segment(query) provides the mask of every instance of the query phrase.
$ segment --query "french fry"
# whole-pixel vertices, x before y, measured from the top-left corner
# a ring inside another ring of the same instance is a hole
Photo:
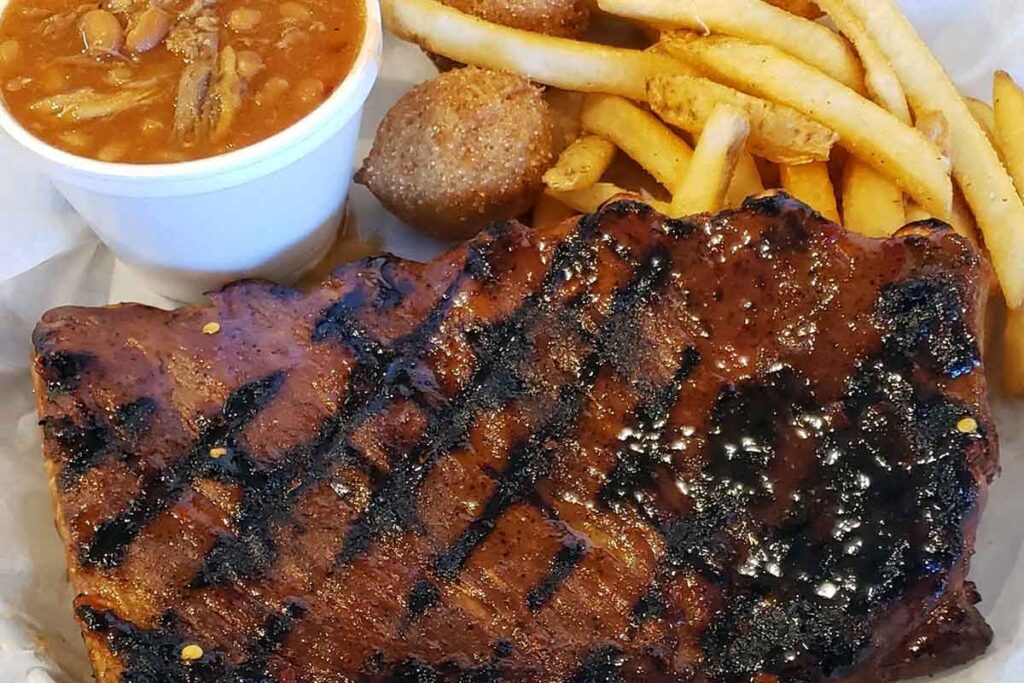
[[[971,114],[992,142],[993,145],[997,145],[996,127],[994,109],[988,104],[975,98],[965,97],[965,101]]]
[[[858,159],[851,159],[844,165],[841,186],[843,223],[846,228],[869,237],[889,237],[907,222],[903,194],[889,179]]]
[[[918,112],[916,124],[917,129],[943,153],[947,158],[951,155],[950,148],[949,127],[944,115],[940,112],[934,111]],[[907,203],[906,218],[908,222],[914,222],[934,217],[929,211],[915,202],[911,201]]]
[[[761,194],[765,189],[755,160],[749,152],[744,151],[739,155],[732,179],[727,190],[724,203],[725,208],[739,208],[744,200],[749,197]]]
[[[646,82],[658,73],[685,73],[693,72],[669,57],[655,53],[606,46],[550,36],[502,26],[453,9],[435,0],[381,0],[383,22],[398,37],[415,43],[427,50],[461,63],[521,74],[539,83],[573,91],[611,93],[638,100],[646,98]]]
[[[616,153],[616,148],[614,144],[596,135],[586,135],[579,138],[563,151],[556,164],[543,175],[544,183],[552,189],[562,191],[583,189],[599,181],[610,165]]]
[[[578,213],[573,209],[565,205],[549,194],[542,193],[533,208],[532,213],[532,220],[531,224],[534,229],[538,229],[555,225],[572,216]]]
[[[995,130],[997,139],[1005,160],[1005,164],[1018,190],[1018,194],[1024,194],[1024,92],[1005,71],[997,71],[993,80]],[[1019,259],[1024,257],[1024,252],[1017,255]],[[1024,225],[1016,227],[1020,230],[1024,230]]]
[[[952,187],[946,159],[923,135],[880,107],[818,71],[772,47],[752,44],[733,37],[671,34],[662,39],[672,53],[735,88],[790,106],[839,133],[841,145],[857,157],[893,179],[904,191],[940,218],[947,218],[951,207]]]
[[[545,190],[545,194],[563,204],[580,213],[592,213],[598,210],[605,203],[618,196],[637,199],[643,201],[662,213],[667,213],[669,206],[665,203],[644,197],[638,193],[627,190],[612,183],[600,182],[584,189],[562,192],[549,189]]]
[[[791,108],[749,95],[705,78],[679,75],[656,76],[648,85],[648,102],[651,109],[667,122],[698,137],[711,115],[719,104],[728,104],[741,109],[749,119],[751,128],[748,146],[752,154],[781,163],[797,164],[828,159],[833,145],[839,138],[833,131]]]
[[[943,112],[948,123],[952,145],[953,171],[979,225],[1008,305],[1016,309],[1024,303],[1024,219],[1024,204],[996,152],[941,65],[893,0],[847,0],[848,4],[885,54],[900,77],[912,109],[918,111],[933,109]]]
[[[780,170],[780,177],[783,188],[791,195],[808,205],[827,219],[839,223],[839,216],[836,201],[834,188],[829,175],[828,163],[823,162],[814,162],[809,164],[793,165],[781,165]]]
[[[1002,156],[1019,193],[1024,192],[1024,119],[1024,93],[1005,71],[997,71],[993,80],[994,119],[996,136]],[[1009,395],[1024,396],[1024,308],[1007,311],[1006,327],[1004,333],[1003,388]],[[1024,229],[1024,226],[1017,226],[1018,230]]]
[[[589,95],[584,102],[581,114],[581,124],[586,131],[609,140],[639,164],[661,184],[671,190],[680,179],[690,162],[693,152],[690,146],[656,117],[623,98],[609,95]]]
[[[750,126],[746,117],[740,109],[727,105],[719,105],[708,121],[697,143],[688,169],[673,193],[670,215],[681,216],[717,211],[721,209],[735,169],[749,134]]]
[[[903,88],[898,76],[885,55],[843,0],[821,0],[818,4],[826,11],[841,33],[847,37],[860,57],[863,65],[865,88],[872,99],[903,122],[909,125],[911,121],[910,111]]]
[[[771,45],[816,68],[855,90],[861,90],[863,84],[861,67],[855,53],[843,38],[824,26],[794,15],[760,0],[598,0],[599,8],[608,13],[665,28],[686,29],[737,36],[753,42]]]

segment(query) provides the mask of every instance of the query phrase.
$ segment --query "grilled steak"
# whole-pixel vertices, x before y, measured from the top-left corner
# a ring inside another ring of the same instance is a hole
[[[932,672],[979,655],[991,639],[966,576],[977,522],[998,458],[977,341],[989,273],[975,248],[938,225],[914,224],[886,242],[854,236],[783,195],[747,201],[742,211],[671,221],[639,203],[615,202],[590,216],[539,232],[504,222],[426,265],[385,256],[346,266],[309,293],[258,282],[240,282],[210,296],[211,305],[166,312],[137,305],[56,309],[45,316],[34,335],[39,406],[60,528],[77,597],[75,608],[100,682],[553,681],[877,681]]]

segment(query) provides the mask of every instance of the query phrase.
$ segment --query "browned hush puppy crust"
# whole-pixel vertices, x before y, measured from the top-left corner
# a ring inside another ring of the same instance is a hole
[[[446,4],[453,8],[489,21],[511,27],[556,36],[575,38],[582,37],[586,31],[590,20],[590,4],[585,0],[441,0]]]
[[[367,186],[386,208],[408,224],[444,239],[466,239],[493,221],[512,218],[529,209],[543,189],[542,176],[554,161],[554,117],[539,89],[521,76],[470,67],[450,71],[414,87],[393,106],[378,128],[371,151],[354,179]]]

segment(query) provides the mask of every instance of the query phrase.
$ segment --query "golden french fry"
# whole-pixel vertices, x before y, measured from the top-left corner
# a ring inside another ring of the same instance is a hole
[[[992,107],[988,104],[975,98],[965,97],[965,102],[971,114],[989,138],[994,146],[998,145],[996,131],[995,115]]]
[[[760,194],[765,190],[756,162],[751,154],[745,151],[739,155],[732,179],[727,190],[724,203],[725,208],[739,208],[746,198]]]
[[[855,53],[844,39],[823,25],[799,17],[759,0],[598,0],[599,9],[611,14],[667,28],[696,30],[705,33],[726,34],[773,46],[810,65],[855,90],[860,90],[863,84],[861,67]]]
[[[1005,71],[997,71],[994,77],[994,111],[996,138],[1002,151],[1006,166],[1020,194],[1024,194],[1024,92]],[[1024,259],[1024,253],[1019,253],[1017,259]],[[1017,228],[1024,232],[1024,224]]]
[[[577,211],[562,203],[552,196],[543,192],[532,210],[532,220],[531,224],[534,229],[538,229],[555,225],[572,216],[577,214]]]
[[[544,174],[543,179],[545,184],[552,189],[562,191],[582,189],[599,181],[614,159],[616,148],[614,144],[596,135],[586,135],[579,138],[563,151],[555,165]]]
[[[1024,309],[1008,309],[1003,342],[1002,375],[1004,392],[1012,396],[1024,396]]]
[[[690,146],[656,117],[623,98],[610,95],[588,95],[581,111],[581,126],[588,132],[602,137],[612,142],[647,171],[661,184],[671,190],[682,176],[690,162],[693,152]]]
[[[522,74],[534,81],[559,88],[583,92],[604,92],[640,100],[646,98],[646,82],[657,73],[687,73],[692,70],[663,55],[637,50],[623,49],[550,36],[502,26],[453,9],[435,0],[381,0],[383,22],[394,34],[427,50],[461,63]]]
[[[791,195],[808,205],[827,219],[839,223],[839,217],[834,188],[829,175],[828,163],[824,162],[813,162],[808,164],[794,165],[781,165],[780,170],[780,176],[782,187]]]
[[[864,68],[865,88],[872,99],[903,122],[910,125],[911,117],[907,100],[898,76],[885,55],[843,0],[821,0],[818,4],[826,11],[841,33],[847,37],[860,57]]]
[[[847,0],[848,4],[886,55],[900,77],[912,109],[919,111],[931,109],[941,111],[947,119],[952,147],[954,173],[978,223],[1008,304],[1015,309],[1024,303],[1024,217],[1024,205],[995,150],[970,112],[963,98],[935,57],[893,0]]]
[[[918,112],[916,124],[917,129],[943,153],[948,159],[951,155],[948,123],[943,114],[937,111]],[[933,218],[933,214],[916,202],[908,201],[906,209],[906,218],[909,223]]]
[[[740,109],[727,105],[719,105],[709,119],[697,143],[688,169],[678,186],[674,188],[670,215],[682,216],[721,210],[735,169],[750,131],[749,121]]]
[[[946,159],[923,135],[877,105],[814,69],[772,47],[752,44],[732,37],[671,34],[662,39],[672,53],[738,89],[790,106],[836,131],[840,137],[840,145],[879,171],[891,177],[901,188],[940,218],[947,218],[951,207],[952,187]]]
[[[964,99],[971,114],[985,133],[1005,167],[1006,163],[1003,151],[997,136],[994,110],[990,105],[980,100],[966,96]]]
[[[871,237],[889,237],[907,222],[902,192],[889,179],[858,159],[850,159],[843,168],[841,189],[844,226],[850,230]]]
[[[619,196],[636,199],[645,202],[659,211],[666,213],[669,207],[666,203],[647,198],[638,193],[627,190],[612,183],[600,182],[586,188],[563,192],[546,189],[545,194],[580,213],[592,213],[610,200]]]
[[[740,108],[750,121],[751,130],[748,145],[753,154],[776,162],[796,164],[828,159],[833,145],[839,138],[833,131],[791,108],[749,95],[705,78],[675,75],[656,76],[648,85],[648,102],[651,109],[667,122],[696,136],[700,134],[712,113],[719,104],[728,104]]]

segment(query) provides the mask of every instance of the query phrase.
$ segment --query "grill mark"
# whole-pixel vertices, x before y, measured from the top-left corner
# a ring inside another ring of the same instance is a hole
[[[476,279],[481,281],[490,283],[495,281],[495,273],[490,261],[490,251],[491,243],[476,243],[467,248],[467,256],[466,267],[468,272]]]
[[[520,393],[521,387],[516,368],[528,352],[528,325],[540,312],[547,310],[556,291],[567,279],[566,275],[592,269],[594,254],[587,254],[596,233],[594,221],[581,220],[574,231],[557,247],[550,266],[538,290],[528,295],[516,310],[505,319],[479,331],[475,336],[475,350],[479,361],[467,388],[440,409],[427,412],[427,431],[423,439],[393,464],[387,475],[373,490],[366,511],[349,531],[337,557],[339,565],[348,565],[368,550],[373,540],[411,528],[416,525],[415,500],[420,488],[438,461],[465,442],[471,425],[481,410],[500,407]]]
[[[269,612],[259,630],[259,635],[247,644],[245,660],[235,663],[223,652],[209,647],[187,634],[178,614],[172,610],[165,611],[154,628],[144,628],[120,617],[114,611],[82,605],[76,609],[76,614],[87,630],[104,637],[108,648],[119,658],[124,667],[121,677],[125,681],[157,681],[169,683],[267,683],[275,679],[269,669],[269,660],[279,649],[296,623],[306,612],[305,607],[296,602],[288,602],[281,612]],[[200,659],[184,661],[181,656],[183,647],[194,644],[204,648]]]
[[[96,358],[90,354],[72,352],[60,350],[40,356],[37,362],[37,366],[40,375],[44,381],[47,391],[51,395],[67,393],[77,388],[82,373]],[[41,347],[41,343],[37,342],[37,348]]]
[[[616,342],[617,331],[629,325],[639,311],[667,282],[671,267],[667,250],[658,245],[636,271],[630,283],[615,293],[608,319],[603,322],[594,342],[594,349],[584,360],[575,380],[560,387],[552,416],[543,426],[510,450],[506,467],[496,480],[495,491],[485,505],[483,513],[471,522],[454,543],[438,557],[434,564],[435,573],[444,581],[454,581],[472,552],[493,532],[499,518],[512,506],[531,499],[538,481],[547,476],[560,440],[575,431],[583,401],[593,387],[602,368],[606,366],[615,366],[623,349]]]
[[[214,417],[193,446],[171,466],[162,468],[148,478],[142,486],[142,493],[131,501],[119,514],[100,523],[91,539],[79,547],[79,560],[86,567],[112,568],[122,562],[130,545],[144,528],[162,512],[178,501],[186,488],[202,469],[209,458],[209,449],[226,443],[233,444],[240,433],[276,396],[285,379],[283,371],[277,371],[261,379],[247,384],[234,391],[227,399],[220,414]]]
[[[57,477],[57,484],[62,492],[69,490],[89,471],[102,462],[112,453],[115,447],[115,437],[107,427],[98,423],[94,414],[86,414],[82,425],[75,424],[69,416],[64,416],[44,419],[41,423],[46,438],[57,442],[66,456],[66,460]]]
[[[112,423],[127,436],[136,438],[145,434],[151,426],[153,418],[156,414],[158,407],[157,401],[149,397],[143,397],[117,407],[112,418]]]
[[[526,600],[528,607],[531,611],[538,611],[551,600],[586,555],[589,549],[585,541],[575,537],[568,540],[557,553],[544,577],[528,592]]]
[[[157,408],[155,401],[147,396],[118,406],[113,412],[109,424],[105,423],[93,412],[85,412],[82,425],[77,425],[67,416],[48,418],[41,421],[45,436],[56,441],[67,458],[57,478],[57,484],[63,493],[74,486],[90,471],[110,457],[127,455],[133,442],[145,434],[150,427]]]
[[[664,597],[660,586],[656,580],[645,593],[641,595],[634,605],[631,611],[630,622],[634,628],[649,620],[661,617],[665,610],[666,606]]]
[[[639,442],[620,449],[614,466],[598,493],[598,500],[608,507],[614,507],[624,501],[636,503],[644,491],[653,485],[654,472],[662,464],[660,439],[658,437],[671,411],[678,402],[682,386],[701,362],[701,355],[695,346],[687,346],[671,380],[635,409],[630,421],[633,425],[631,433],[639,436]]]
[[[391,683],[435,683],[441,680],[441,674],[437,669],[423,661],[415,659],[411,659],[403,661],[396,665],[390,677]]]
[[[413,586],[407,600],[407,608],[410,619],[414,620],[422,616],[425,612],[439,603],[441,599],[441,594],[438,588],[427,579],[420,579]]]
[[[621,668],[625,661],[625,653],[617,645],[602,645],[591,650],[584,658],[579,667],[568,679],[568,683],[617,683],[623,680],[621,674]]]

